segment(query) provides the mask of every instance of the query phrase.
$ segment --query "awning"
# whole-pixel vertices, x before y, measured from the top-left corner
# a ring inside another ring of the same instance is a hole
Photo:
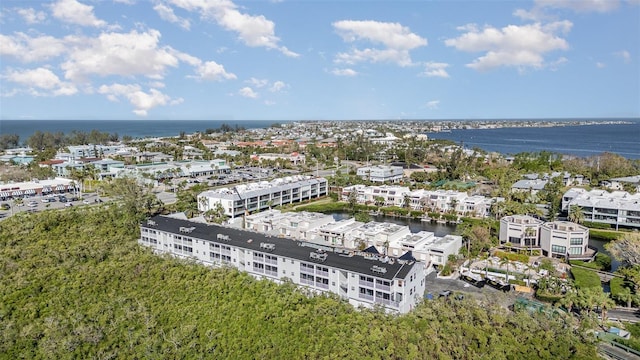
[[[53,190],[49,187],[43,187],[42,191],[43,193],[50,192]]]
[[[68,185],[67,189],[69,190],[73,190],[76,188],[72,185]]]
[[[54,188],[58,191],[66,190],[65,189],[65,187],[63,185],[59,185]]]
[[[16,190],[18,191],[14,191],[10,194],[13,196],[19,196],[23,195],[23,192],[20,190]]]
[[[10,196],[10,193],[8,192],[0,192],[0,197],[6,197]]]
[[[366,253],[376,254],[380,254],[378,250],[374,247],[376,246],[371,246],[367,248],[362,251]]]
[[[33,189],[27,189],[29,190],[25,190],[25,194],[31,195],[29,194],[34,194],[37,192]]]

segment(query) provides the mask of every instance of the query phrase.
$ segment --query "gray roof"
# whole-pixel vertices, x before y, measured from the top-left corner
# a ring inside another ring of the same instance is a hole
[[[257,251],[295,259],[309,263],[318,263],[310,258],[310,253],[315,251],[314,244],[285,238],[274,237],[255,232],[225,227],[213,224],[205,224],[163,216],[156,216],[150,219],[156,224],[151,226],[148,222],[144,222],[140,225],[145,228],[161,230],[167,232],[209,241],[215,243],[231,245],[249,250]],[[389,280],[406,278],[413,266],[424,266],[413,261],[406,262],[397,260],[392,263],[379,261],[374,258],[347,254],[348,251],[337,248],[322,246],[328,256],[322,264],[328,267],[369,275]],[[261,247],[261,243],[270,243],[276,245],[274,250],[268,251]],[[375,266],[386,268],[386,272],[374,272],[370,269]],[[219,240],[217,234],[227,235],[230,239],[229,241]],[[193,228],[189,233],[181,232],[179,228]]]

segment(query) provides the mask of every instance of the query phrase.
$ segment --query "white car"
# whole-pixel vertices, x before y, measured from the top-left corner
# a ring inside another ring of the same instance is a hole
[[[30,202],[26,205],[29,207],[36,207],[38,206],[37,202],[33,201]]]
[[[85,199],[81,202],[84,204],[90,204],[91,202],[89,200]]]

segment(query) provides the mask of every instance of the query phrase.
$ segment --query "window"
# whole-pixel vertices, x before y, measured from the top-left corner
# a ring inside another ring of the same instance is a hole
[[[570,241],[570,245],[582,245],[583,243],[583,239],[581,238],[571,238]]]
[[[582,248],[580,247],[570,247],[570,249],[569,253],[572,255],[581,255],[582,253]]]
[[[556,245],[552,245],[552,248],[551,250],[553,253],[564,254],[562,255],[566,254],[566,247],[564,246]]]

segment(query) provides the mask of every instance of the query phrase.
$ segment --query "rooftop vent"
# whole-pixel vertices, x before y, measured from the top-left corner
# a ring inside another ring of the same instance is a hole
[[[180,227],[179,230],[181,233],[191,233],[194,229],[195,231],[195,227]]]
[[[375,273],[382,274],[386,274],[387,270],[386,267],[383,267],[375,265],[371,267],[371,271]]]
[[[276,250],[275,249],[276,245],[272,243],[266,243],[262,242],[261,244],[260,242],[260,248],[263,249],[270,251]]]
[[[153,220],[148,220],[147,223],[147,225],[152,226],[154,226],[158,224]]]
[[[324,262],[327,258],[328,254],[321,250],[318,250],[314,252],[310,252],[310,257],[313,261],[314,260],[321,262]]]
[[[230,241],[230,237],[228,235],[222,234],[217,234],[217,239],[220,240],[226,241]]]

